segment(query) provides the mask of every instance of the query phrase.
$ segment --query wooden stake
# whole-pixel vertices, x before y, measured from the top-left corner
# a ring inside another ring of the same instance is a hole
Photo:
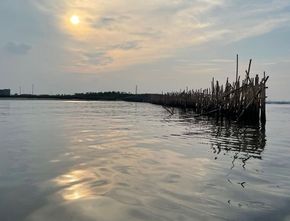
[[[236,83],[238,80],[238,55],[237,53],[236,60]]]

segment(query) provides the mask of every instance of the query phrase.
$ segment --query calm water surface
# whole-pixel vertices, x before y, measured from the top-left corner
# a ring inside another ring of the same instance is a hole
[[[146,220],[161,221],[170,220],[174,221],[199,220],[290,220],[290,105],[268,105],[268,121],[265,129],[253,126],[249,127],[226,123],[218,123],[206,118],[195,119],[191,113],[178,112],[172,116],[161,107],[148,104],[140,104],[121,102],[115,102],[0,100],[0,221],[62,221],[66,220],[81,221],[137,221]]]

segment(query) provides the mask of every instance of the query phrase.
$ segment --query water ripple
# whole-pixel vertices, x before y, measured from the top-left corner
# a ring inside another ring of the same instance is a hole
[[[271,220],[287,220],[289,204],[290,180],[289,145],[288,126],[281,123],[290,119],[289,113],[284,108],[274,107],[269,109],[269,121],[266,128],[256,125],[244,125],[223,121],[216,121],[206,117],[194,118],[192,113],[183,111],[171,116],[161,107],[148,104],[137,104],[118,102],[10,101],[0,101],[0,138],[1,142],[0,157],[0,213],[14,221],[79,220],[85,221],[142,220],[253,220],[253,217],[266,217]],[[28,190],[23,192],[23,186]]]

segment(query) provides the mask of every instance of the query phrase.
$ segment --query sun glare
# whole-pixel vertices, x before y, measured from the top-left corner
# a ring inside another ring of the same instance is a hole
[[[70,22],[74,25],[78,25],[80,22],[80,20],[78,16],[77,15],[73,15],[72,17],[71,15]]]

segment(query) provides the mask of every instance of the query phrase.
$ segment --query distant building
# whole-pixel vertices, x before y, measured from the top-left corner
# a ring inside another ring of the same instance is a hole
[[[10,96],[11,91],[9,90],[11,89],[0,89],[0,96]]]

